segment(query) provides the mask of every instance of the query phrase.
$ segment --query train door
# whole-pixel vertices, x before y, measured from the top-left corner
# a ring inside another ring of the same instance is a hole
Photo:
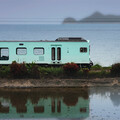
[[[53,45],[55,46],[51,46],[51,57],[52,63],[55,63],[53,64],[57,63],[57,64],[61,63],[61,46],[59,45]]]

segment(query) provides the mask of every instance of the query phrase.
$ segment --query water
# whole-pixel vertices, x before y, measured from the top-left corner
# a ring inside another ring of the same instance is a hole
[[[116,87],[98,87],[96,88],[44,88],[24,89],[10,89],[4,88],[6,89],[0,89],[0,119],[18,119],[25,120],[23,119],[39,120],[37,119],[46,120],[119,120],[120,118],[120,113],[119,115],[120,109],[120,88]]]
[[[6,24],[8,25],[0,25],[0,40],[54,40],[59,37],[82,37],[88,40],[90,40],[91,48],[91,59],[94,63],[94,64],[98,63],[104,66],[109,66],[117,62],[120,62],[120,24],[68,24],[52,25],[54,24],[49,25],[43,24],[44,25],[39,24],[29,25],[30,24],[24,25],[16,25],[12,24],[10,25]]]

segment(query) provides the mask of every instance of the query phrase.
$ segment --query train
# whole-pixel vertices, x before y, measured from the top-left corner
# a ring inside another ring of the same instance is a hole
[[[71,62],[75,63],[81,67],[83,68],[84,67],[90,68],[93,64],[93,63],[90,58],[90,47],[89,40],[86,40],[81,37],[61,37],[51,41],[50,40],[28,41],[17,41],[19,40],[11,41],[0,41],[0,64],[5,65],[11,64],[14,61],[21,63],[25,62],[26,63],[33,63],[41,65],[50,66],[60,66],[67,63],[71,63]]]

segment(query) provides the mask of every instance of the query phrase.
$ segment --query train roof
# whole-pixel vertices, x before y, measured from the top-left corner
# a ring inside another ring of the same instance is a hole
[[[88,41],[80,37],[60,37],[55,40],[0,40],[0,42],[88,42]]]
[[[72,42],[87,42],[87,40],[86,40],[81,37],[60,37],[58,38],[54,41],[59,41]]]

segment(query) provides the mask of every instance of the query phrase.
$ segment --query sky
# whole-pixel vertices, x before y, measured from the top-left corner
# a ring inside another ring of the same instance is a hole
[[[61,22],[64,18],[69,17],[73,17],[79,20],[90,15],[96,11],[98,11],[104,14],[111,14],[120,15],[120,0],[0,0],[0,22],[13,21],[11,22],[20,21],[28,21],[51,22],[55,23],[56,22]]]

